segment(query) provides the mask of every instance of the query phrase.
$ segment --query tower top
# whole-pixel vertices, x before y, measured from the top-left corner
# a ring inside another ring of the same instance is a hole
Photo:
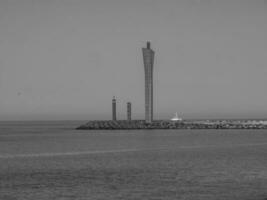
[[[150,49],[150,42],[148,40],[147,45],[147,49]]]

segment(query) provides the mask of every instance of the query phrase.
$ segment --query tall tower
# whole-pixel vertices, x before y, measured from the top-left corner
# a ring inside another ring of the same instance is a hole
[[[131,102],[127,102],[127,120],[130,121],[131,121]]]
[[[116,100],[114,96],[113,95],[112,104],[112,120],[116,120]]]
[[[147,46],[146,48],[142,48],[144,65],[145,75],[145,120],[147,123],[151,123],[153,120],[153,72],[154,54],[155,54],[153,50],[150,47],[150,42],[147,42]]]

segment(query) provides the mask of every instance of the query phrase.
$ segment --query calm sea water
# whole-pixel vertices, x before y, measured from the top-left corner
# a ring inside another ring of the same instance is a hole
[[[115,200],[163,199],[172,200],[176,199],[197,200],[225,200],[229,199],[256,200],[262,200],[267,199],[267,130],[171,130],[105,131],[90,131],[74,130],[74,128],[84,122],[62,122],[0,122],[0,199],[7,200],[71,200],[76,199],[81,200],[102,199]]]

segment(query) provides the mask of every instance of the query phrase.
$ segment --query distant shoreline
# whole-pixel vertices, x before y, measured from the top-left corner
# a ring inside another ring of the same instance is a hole
[[[181,121],[161,120],[156,120],[151,123],[147,123],[143,120],[130,120],[132,121],[124,120],[92,120],[76,128],[78,130],[120,130],[124,129],[128,130],[133,129],[267,129],[267,121],[263,120],[185,120]]]

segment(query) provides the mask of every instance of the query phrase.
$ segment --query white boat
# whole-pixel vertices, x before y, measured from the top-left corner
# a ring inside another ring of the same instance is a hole
[[[173,121],[182,121],[182,118],[179,118],[177,113],[176,111],[175,116],[170,120]]]

